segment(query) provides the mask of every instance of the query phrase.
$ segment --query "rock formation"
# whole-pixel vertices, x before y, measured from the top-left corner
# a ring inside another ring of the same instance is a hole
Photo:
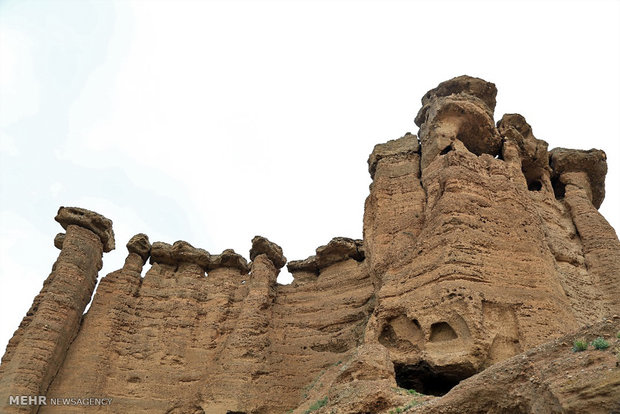
[[[306,259],[287,262],[281,247],[259,235],[253,239],[248,261],[232,249],[213,255],[184,241],[151,243],[145,234],[136,235],[127,243],[128,255],[123,268],[102,278],[87,314],[82,314],[93,293],[103,253],[115,248],[111,220],[79,208],[61,208],[56,219],[67,231],[53,239],[61,253],[41,291],[8,346],[0,367],[0,406],[3,412],[82,413],[85,406],[53,404],[55,397],[112,398],[110,405],[87,407],[94,412],[135,413],[385,413],[409,411],[435,413],[510,413],[620,412],[620,337],[620,244],[615,232],[597,210],[604,198],[605,152],[557,148],[550,151],[520,114],[507,114],[494,123],[495,84],[463,75],[442,83],[424,96],[416,121],[420,131],[376,146],[368,161],[372,183],[365,207],[363,240],[335,237]],[[572,341],[582,338],[589,342],[600,335],[612,345],[608,349],[571,352]],[[19,405],[11,396],[46,396],[45,403]],[[284,264],[295,278],[290,285],[281,285],[275,280]],[[152,267],[142,276],[143,266],[149,259]]]
[[[0,366],[0,406],[5,413],[15,407],[5,407],[9,402],[9,396],[20,395],[39,396],[45,394],[63,365],[70,346],[79,331],[83,312],[90,299],[95,287],[98,273],[102,266],[102,254],[114,247],[114,238],[111,221],[98,214],[82,209],[60,207],[56,220],[67,230],[63,237],[57,236],[54,241],[55,245],[61,248],[60,254],[41,290],[8,345]],[[36,412],[36,406],[24,408],[15,408],[15,411]]]

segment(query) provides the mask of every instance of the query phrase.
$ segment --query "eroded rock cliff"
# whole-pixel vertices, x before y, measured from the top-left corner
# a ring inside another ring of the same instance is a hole
[[[103,253],[115,248],[111,221],[95,213],[75,208],[61,208],[57,219],[67,231],[53,239],[61,253],[42,290],[10,342],[0,366],[0,406],[4,412],[85,412],[85,406],[10,404],[10,395],[40,395],[48,398],[76,396],[113,398],[111,405],[87,407],[94,412],[229,413],[384,413],[408,411],[436,413],[481,412],[612,412],[620,409],[620,370],[614,361],[620,324],[620,245],[615,232],[597,210],[605,195],[606,153],[558,148],[551,151],[520,114],[507,114],[494,123],[495,84],[463,75],[440,84],[424,96],[416,121],[420,131],[376,146],[368,161],[372,182],[365,207],[363,240],[335,237],[306,259],[287,262],[281,247],[261,236],[254,237],[248,260],[230,249],[215,256],[184,241],[151,243],[145,234],[136,235],[127,243],[128,255],[123,268],[102,278],[88,313],[82,315],[94,289]],[[613,346],[603,351],[570,352],[573,339],[605,337]],[[293,284],[281,285],[275,281],[284,264],[293,275]],[[143,265],[150,260],[152,267],[143,275]]]

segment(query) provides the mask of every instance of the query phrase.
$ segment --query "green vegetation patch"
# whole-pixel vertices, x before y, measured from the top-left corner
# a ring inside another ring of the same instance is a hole
[[[608,348],[609,347],[609,343],[603,338],[601,337],[597,337],[593,342],[592,340],[592,345],[595,349],[599,350],[603,350]]]
[[[304,414],[308,414],[321,408],[328,404],[328,398],[327,396],[323,398],[314,402],[309,408],[309,409],[304,412]]]
[[[572,349],[573,352],[579,352],[583,351],[587,349],[588,345],[586,341],[582,339],[574,341]]]
[[[398,407],[394,410],[390,410],[388,414],[398,414],[403,413],[408,411],[412,408],[422,404],[420,401],[415,400],[411,400],[410,402],[402,407]],[[423,394],[419,394],[417,395],[421,395]]]

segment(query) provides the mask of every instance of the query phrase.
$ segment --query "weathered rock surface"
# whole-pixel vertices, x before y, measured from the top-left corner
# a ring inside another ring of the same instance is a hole
[[[60,207],[55,219],[65,230],[70,225],[76,225],[87,229],[91,231],[99,237],[103,245],[103,252],[109,252],[115,248],[115,241],[112,226],[112,221],[99,214],[86,209],[75,207]]]
[[[544,186],[551,190],[548,144],[544,141],[535,138],[533,134],[531,126],[527,123],[524,117],[518,114],[505,114],[497,124],[498,130],[503,139],[503,150],[504,158],[508,163],[516,166],[520,166],[527,183],[530,190],[539,191]]]
[[[401,248],[411,243],[421,230],[424,222],[425,191],[422,187],[420,179],[420,157],[417,136],[406,135],[396,140],[375,146],[369,160],[369,170],[374,179],[370,187],[370,195],[366,198],[364,220],[364,246],[371,275],[379,281],[388,267],[396,267],[400,263],[407,263],[412,260],[414,251]],[[376,155],[377,151],[381,156]]]
[[[249,262],[230,248],[215,256],[184,241],[150,243],[146,235],[138,234],[127,243],[128,255],[122,268],[102,278],[87,315],[81,315],[93,292],[102,254],[115,246],[110,220],[79,208],[61,208],[57,219],[67,231],[53,240],[61,252],[49,278],[10,342],[0,367],[0,408],[1,412],[82,413],[84,406],[9,406],[9,395],[112,397],[112,405],[88,410],[121,413],[390,413],[394,412],[455,413],[606,413],[620,411],[620,342],[615,333],[620,330],[620,311],[620,243],[613,228],[597,210],[605,195],[606,154],[598,150],[549,149],[520,114],[507,114],[494,124],[495,84],[462,75],[442,83],[424,96],[417,118],[419,137],[409,134],[375,147],[367,162],[373,180],[365,206],[363,241],[337,236],[306,259],[287,263],[294,280],[289,286],[277,284],[277,275],[287,261],[280,246],[259,235],[253,239]],[[607,339],[611,348],[574,353],[569,350],[576,338],[592,341],[598,335]],[[151,268],[143,275],[143,266],[150,257]]]
[[[214,269],[220,267],[228,267],[235,268],[245,273],[249,272],[249,266],[246,259],[242,255],[238,254],[232,249],[225,249],[221,254],[212,256],[209,268]]]
[[[203,249],[196,248],[184,241],[177,241],[172,245],[162,242],[156,242],[152,244],[150,256],[151,264],[156,263],[174,266],[183,263],[192,263],[204,269],[209,268],[212,264],[211,255]]]
[[[90,300],[96,284],[97,274],[103,265],[101,260],[104,248],[101,237],[90,229],[90,223],[86,220],[72,220],[70,215],[61,214],[66,231],[61,246],[60,254],[41,290],[8,345],[0,366],[0,412],[36,412],[37,406],[8,406],[10,396],[23,395],[36,396],[45,395],[48,389],[65,360],[65,356],[74,338],[78,335],[82,315],[86,306]],[[101,216],[96,215],[96,220],[101,223],[112,223]],[[88,228],[73,224],[80,222]]]
[[[150,256],[152,246],[147,235],[140,233],[133,236],[129,241],[126,246],[130,254],[131,253],[135,253],[141,257],[145,264]]]
[[[493,113],[495,105],[495,96],[497,92],[495,85],[481,79],[461,76],[442,83],[436,88],[428,92],[422,100],[423,106],[416,117],[416,123],[420,128],[419,136],[421,145],[421,170],[423,171],[438,154],[449,151],[459,144],[465,146],[468,151],[476,155],[489,154],[494,156],[499,153],[502,141],[493,121]]]
[[[561,148],[555,148],[550,153],[550,162],[553,169],[554,177],[558,178],[562,184],[566,185],[570,182],[583,188],[587,193],[592,204],[598,209],[603,201],[605,194],[604,180],[607,170],[606,155],[604,151],[593,149],[586,151]],[[569,177],[571,173],[577,173],[582,172],[587,176],[587,180],[579,180],[571,182]]]
[[[311,256],[306,259],[289,262],[287,266],[288,270],[295,275],[295,273],[301,271],[319,274],[320,270],[339,262],[351,259],[358,261],[364,260],[365,256],[362,240],[355,240],[343,237],[334,237],[327,245],[319,246],[316,250],[316,254]]]
[[[411,412],[430,414],[486,413],[493,414],[510,413],[521,414],[581,413],[604,414],[620,412],[620,356],[616,355],[620,350],[620,339],[616,339],[616,333],[620,331],[620,318],[616,317],[581,329],[577,332],[542,345],[493,366],[481,373],[464,381],[443,397],[428,402],[412,410]],[[581,340],[589,343],[599,337],[605,338],[611,345],[608,349],[598,350],[591,345],[584,352],[573,352],[572,348],[575,341]]]
[[[57,249],[62,250],[62,248],[66,234],[65,236],[65,233],[59,233],[55,236],[54,241],[54,245]]]
[[[422,99],[423,106],[418,115],[424,114],[424,108],[434,99],[442,97],[465,95],[473,96],[480,100],[491,116],[496,106],[496,100],[497,90],[494,84],[479,78],[471,77],[466,75],[462,75],[443,82],[442,82],[435,88],[427,92]],[[415,122],[419,127],[423,121],[419,115]]]
[[[252,246],[250,252],[250,260],[254,260],[258,255],[262,254],[266,254],[269,259],[277,269],[281,268],[286,264],[287,260],[283,253],[282,248],[278,245],[261,236],[255,236],[252,240]]]
[[[391,140],[383,144],[377,144],[374,148],[368,160],[369,170],[370,175],[374,180],[374,177],[378,163],[385,158],[392,158],[396,157],[405,158],[414,154],[419,153],[419,143],[417,137],[411,133],[407,133],[402,137],[396,140]]]

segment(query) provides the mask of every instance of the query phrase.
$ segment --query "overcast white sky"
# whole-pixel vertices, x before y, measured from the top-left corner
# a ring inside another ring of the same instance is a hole
[[[617,230],[620,223],[620,1],[551,2],[535,1],[452,2],[340,1],[124,1],[0,0],[0,345],[1,353],[47,277],[58,253],[52,239],[62,228],[52,219],[60,205],[81,206],[98,212],[113,220],[118,249],[104,256],[102,276],[121,267],[126,254],[125,243],[134,233],[146,232],[152,241],[186,240],[215,254],[230,247],[247,257],[251,238],[258,233],[280,244],[289,260],[305,258],[336,235],[361,238],[363,206],[370,182],[366,161],[374,145],[418,130],[413,121],[423,94],[442,81],[464,73],[495,82],[499,90],[496,120],[504,113],[518,112],[525,116],[537,137],[556,147],[604,149],[608,155],[607,198],[600,209]]]

